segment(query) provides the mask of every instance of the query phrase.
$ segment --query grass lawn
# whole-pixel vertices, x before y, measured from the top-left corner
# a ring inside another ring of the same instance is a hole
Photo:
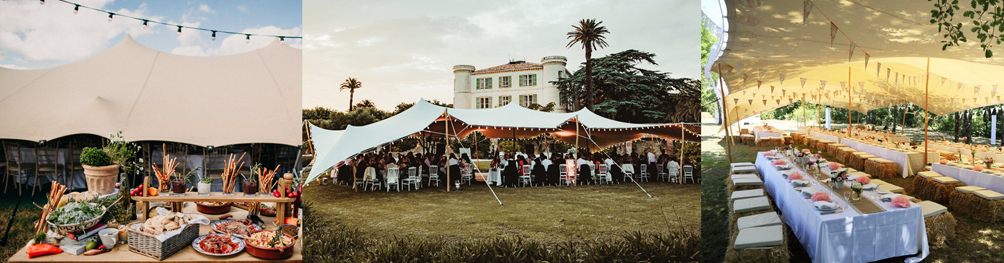
[[[683,229],[696,229],[700,220],[698,186],[653,182],[640,184],[656,198],[649,198],[636,184],[594,185],[571,187],[493,188],[505,206],[500,206],[486,185],[461,186],[462,191],[446,193],[443,188],[424,188],[418,191],[386,192],[353,192],[350,186],[340,185],[321,186],[314,183],[304,188],[304,199],[313,203],[314,210],[306,216],[328,218],[359,229],[364,235],[379,239],[401,236],[416,238],[436,237],[451,241],[463,239],[479,239],[502,236],[518,237],[552,246],[561,242],[606,239],[632,232],[666,232]]]
[[[721,133],[717,133],[719,125],[704,125],[702,149],[703,181],[701,193],[702,197],[702,262],[722,262],[729,241],[728,220],[728,208],[725,183],[729,169],[725,146]],[[922,262],[1004,262],[1004,249],[1000,248],[1004,241],[1004,224],[980,222],[970,217],[954,215],[958,221],[956,238],[948,241],[944,248],[930,248],[930,255]],[[737,144],[732,149],[733,162],[753,162],[757,152],[771,149],[771,147],[757,147]],[[789,235],[789,250],[792,254],[791,262],[812,262],[805,250],[793,235]],[[905,178],[883,179],[885,181],[905,188],[906,194],[910,195],[913,177]],[[881,262],[902,262],[903,258],[893,258]],[[916,133],[912,134],[908,132],[914,138]]]

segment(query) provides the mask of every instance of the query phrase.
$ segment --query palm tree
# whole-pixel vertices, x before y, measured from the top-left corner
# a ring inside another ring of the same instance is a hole
[[[370,100],[367,99],[360,102],[355,105],[355,108],[368,107],[374,107],[375,109],[375,104]]]
[[[350,90],[350,94],[349,109],[350,112],[353,108],[353,103],[354,91],[357,89],[361,88],[362,83],[356,79],[351,77],[347,79],[346,80],[346,81],[341,84],[339,91],[345,90],[346,89]]]
[[[572,25],[575,30],[567,33],[567,38],[572,39],[565,48],[569,48],[580,42],[585,51],[586,63],[586,74],[587,78],[586,85],[586,106],[591,112],[593,109],[594,102],[593,99],[593,94],[591,72],[591,54],[594,49],[604,48],[608,46],[603,35],[610,32],[602,25],[602,21],[598,22],[594,19],[583,19],[576,25]]]

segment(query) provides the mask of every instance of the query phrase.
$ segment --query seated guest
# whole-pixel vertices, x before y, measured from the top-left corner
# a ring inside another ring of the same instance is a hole
[[[580,184],[587,184],[593,182],[592,175],[592,170],[590,166],[589,167],[589,162],[584,155],[580,155],[576,162],[578,169],[577,173],[578,175],[578,180]]]
[[[562,160],[555,155],[551,158],[555,159],[554,161],[546,160],[543,162],[548,163],[547,168],[547,182],[552,184],[557,185],[561,183],[560,178],[560,173],[559,162]]]
[[[546,173],[546,167],[542,159],[543,155],[541,155],[533,161],[531,172],[532,177],[534,183],[539,183],[542,185],[547,182]]]
[[[514,159],[510,159],[504,169],[502,173],[503,182],[505,186],[509,187],[510,186],[514,187],[517,185],[519,178],[519,167],[517,163]]]
[[[670,157],[668,162],[666,164],[666,171],[669,176],[677,176],[680,174],[681,168],[680,164],[676,162],[675,158],[671,157]]]
[[[453,152],[449,156],[448,162],[447,164],[449,168],[449,175],[451,182],[448,182],[448,187],[452,187],[454,182],[459,182],[461,173],[460,172],[459,160]]]

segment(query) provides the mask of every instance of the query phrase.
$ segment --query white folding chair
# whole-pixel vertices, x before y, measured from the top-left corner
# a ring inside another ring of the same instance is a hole
[[[598,183],[603,183],[605,182],[610,183],[611,181],[610,177],[608,173],[608,165],[604,164],[600,164],[598,168],[598,172],[596,174],[597,180],[598,178]]]
[[[436,183],[437,188],[440,181],[439,176],[438,174],[439,170],[437,165],[431,165],[430,167],[429,176],[429,181],[431,186],[432,181],[435,181]]]
[[[640,164],[640,168],[639,179],[640,180],[647,182],[648,182],[649,177],[647,171],[647,164]]]
[[[415,177],[414,178],[415,189],[420,189],[422,178],[423,170],[421,165],[420,165],[415,168],[417,168],[417,172]]]
[[[669,179],[671,182],[675,182],[677,181],[680,174],[680,170],[678,169],[672,169],[668,167],[666,167],[666,173],[669,178]]]
[[[470,185],[473,178],[473,170],[471,167],[467,167],[469,168],[462,169],[461,176],[461,183],[462,185],[465,180],[469,186]]]
[[[419,176],[421,175],[416,175],[416,167],[409,167],[407,177],[401,180],[405,187],[408,187],[410,191],[412,185],[417,184],[416,179],[421,177]],[[419,188],[416,185],[415,189]]]
[[[398,192],[400,192],[400,188],[401,186],[399,180],[399,168],[388,168],[386,176],[387,191],[388,193],[392,185],[396,188]],[[413,167],[408,170],[410,170],[414,169]],[[411,175],[409,175],[410,179]],[[413,171],[408,171],[411,172]]]
[[[523,165],[522,167],[521,174],[523,174],[519,177],[521,185],[522,186],[526,187],[526,184],[530,184],[532,188],[532,179],[530,175],[530,165]]]
[[[568,183],[567,182],[567,173],[566,164],[559,164],[559,183],[562,182]]]
[[[632,164],[623,164],[625,165],[621,165],[623,173],[623,176],[622,181],[626,182],[628,178],[633,178],[634,174],[634,169]]]
[[[684,182],[688,179],[689,179],[693,182],[691,183],[697,183],[693,175],[693,166],[689,165],[685,165],[683,168],[684,172],[683,182]]]
[[[658,165],[656,166],[657,170],[657,178],[658,180],[662,180],[669,181],[669,178],[664,166],[662,165]]]
[[[375,186],[378,190],[381,186],[379,182],[376,177],[377,176],[376,169],[373,167],[367,167],[364,173],[364,182],[365,180],[364,190],[368,189],[371,186]]]

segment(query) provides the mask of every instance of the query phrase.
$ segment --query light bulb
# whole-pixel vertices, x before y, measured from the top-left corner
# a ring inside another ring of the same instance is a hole
[[[114,15],[113,13],[109,13],[108,20],[108,22],[112,22],[113,17]]]
[[[75,5],[74,11],[73,12],[74,14],[78,14],[79,10],[80,5],[79,7],[79,5]]]
[[[280,42],[279,40],[280,45],[284,45],[284,37],[280,37]]]
[[[44,5],[45,3],[45,1],[44,0],[40,0],[40,5]]]
[[[182,32],[182,26],[179,25],[178,28],[177,35],[180,36]]]
[[[142,28],[145,29],[147,29],[148,25],[148,20],[144,20]]]
[[[212,40],[215,41],[216,37],[216,32],[214,29],[212,32]]]
[[[250,43],[250,34],[246,34],[246,43]]]

